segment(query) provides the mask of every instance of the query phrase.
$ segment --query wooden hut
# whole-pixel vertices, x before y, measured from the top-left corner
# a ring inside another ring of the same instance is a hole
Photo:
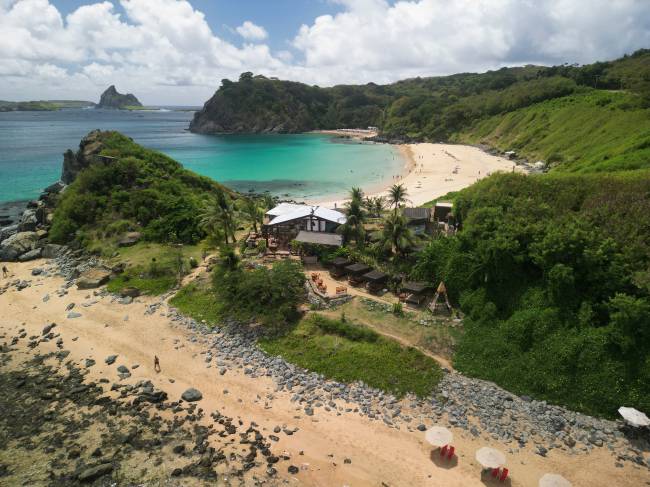
[[[430,286],[426,283],[422,282],[409,281],[404,283],[401,287],[400,300],[403,300],[407,303],[418,306],[426,299],[426,293]]]
[[[345,270],[348,275],[348,280],[351,285],[359,285],[363,283],[363,275],[369,272],[371,269],[370,267],[364,264],[360,263],[356,263],[345,267]]]
[[[381,271],[373,270],[363,275],[362,278],[366,283],[366,287],[370,293],[377,293],[384,289],[389,276]]]
[[[345,276],[346,272],[345,268],[352,264],[347,258],[343,257],[337,257],[331,261],[330,275],[335,278],[339,278]]]

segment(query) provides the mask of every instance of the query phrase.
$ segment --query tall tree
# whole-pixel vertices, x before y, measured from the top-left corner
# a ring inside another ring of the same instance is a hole
[[[400,183],[401,184],[394,184],[389,190],[388,200],[390,204],[394,207],[394,212],[395,216],[400,205],[401,204],[407,202],[408,193],[404,185]]]
[[[263,214],[257,200],[253,198],[249,198],[245,200],[243,207],[243,211],[246,215],[251,223],[253,227],[254,232],[257,233],[258,229],[258,223],[262,224],[262,216]]]
[[[388,216],[384,223],[381,236],[381,244],[383,249],[387,252],[393,255],[404,255],[405,252],[414,245],[415,238],[413,233],[408,226],[406,218],[402,215],[394,213]]]
[[[230,239],[235,243],[235,222],[234,211],[230,199],[223,191],[219,191],[214,200],[206,204],[200,216],[200,224],[204,230],[214,236],[219,240],[223,238],[227,245]]]

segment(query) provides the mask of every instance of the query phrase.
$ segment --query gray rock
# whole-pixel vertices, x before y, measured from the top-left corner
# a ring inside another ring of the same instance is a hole
[[[89,468],[84,470],[79,474],[78,479],[81,482],[90,482],[99,478],[113,471],[113,467],[111,463],[107,463],[105,464],[101,464],[97,466]]]
[[[117,369],[117,371],[121,374],[125,374],[130,373],[129,369],[124,365],[120,365]]]
[[[43,336],[49,334],[50,332],[56,325],[55,323],[52,323],[47,325],[43,328],[42,333]]]
[[[10,225],[5,227],[0,228],[0,242],[1,242],[5,240],[11,236],[17,233],[18,233],[18,226],[19,225],[15,224],[14,225]]]
[[[31,275],[33,276],[37,276],[42,274],[43,273],[43,269],[39,268],[35,268],[31,270]]]
[[[27,231],[29,232],[19,232],[12,235],[0,243],[0,261],[16,261],[18,257],[34,249],[37,241],[38,241],[38,236],[36,232]]]
[[[40,248],[36,248],[27,252],[26,252],[18,257],[18,261],[22,262],[26,262],[32,260],[40,258],[41,256],[42,249]]]
[[[85,367],[91,367],[95,365],[96,363],[96,361],[92,359],[86,359],[85,362]]]
[[[78,318],[82,316],[81,314],[77,312],[72,311],[68,313],[67,318],[69,319],[73,319]]]
[[[116,360],[118,356],[119,355],[110,355],[105,359],[105,363],[108,365],[112,365]]]
[[[92,289],[97,288],[107,283],[110,278],[110,272],[98,269],[92,269],[81,276],[77,281],[77,289]]]
[[[189,388],[181,395],[182,399],[188,402],[193,402],[198,401],[202,399],[202,393],[198,390],[194,388]]]
[[[42,258],[52,259],[58,257],[65,247],[61,245],[53,244],[46,244],[42,250]]]

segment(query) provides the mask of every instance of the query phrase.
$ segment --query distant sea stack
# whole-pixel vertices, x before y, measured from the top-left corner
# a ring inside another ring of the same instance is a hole
[[[97,108],[120,109],[131,107],[141,107],[143,106],[133,94],[120,94],[116,89],[114,85],[111,85],[101,96]]]

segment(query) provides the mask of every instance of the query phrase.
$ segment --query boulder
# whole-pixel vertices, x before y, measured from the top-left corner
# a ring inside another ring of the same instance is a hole
[[[19,262],[24,262],[36,259],[41,257],[42,250],[41,248],[37,248],[32,250],[25,253],[18,257]]]
[[[56,194],[60,192],[65,186],[65,185],[62,181],[58,181],[43,189],[44,193],[52,194]]]
[[[140,232],[127,232],[118,242],[118,247],[126,247],[134,245],[140,240],[142,236]]]
[[[19,256],[34,249],[38,238],[37,234],[34,232],[19,232],[0,242],[0,261],[16,261]]]
[[[110,272],[104,270],[98,269],[93,269],[86,272],[77,279],[77,288],[81,290],[86,289],[92,289],[97,288],[107,283],[110,278]]]
[[[42,253],[42,257],[50,259],[55,258],[64,250],[64,246],[55,244],[46,244],[43,248]]]
[[[182,399],[188,402],[193,402],[198,401],[202,399],[202,393],[198,390],[194,388],[189,388],[181,395]]]
[[[119,355],[111,355],[107,357],[106,356],[105,363],[108,365],[112,365],[116,360],[118,356]]]
[[[139,289],[134,287],[126,287],[121,290],[119,294],[123,297],[137,298],[136,297],[140,296],[141,293]]]
[[[99,478],[113,471],[113,467],[111,463],[105,463],[105,464],[101,464],[94,467],[88,468],[82,471],[78,476],[78,480],[81,482],[90,482]]]
[[[24,211],[18,226],[18,230],[22,232],[35,231],[38,223],[38,220],[36,216],[36,211],[33,209],[27,209]]]
[[[0,242],[17,233],[18,231],[18,224],[15,224],[7,226],[0,228]]]

